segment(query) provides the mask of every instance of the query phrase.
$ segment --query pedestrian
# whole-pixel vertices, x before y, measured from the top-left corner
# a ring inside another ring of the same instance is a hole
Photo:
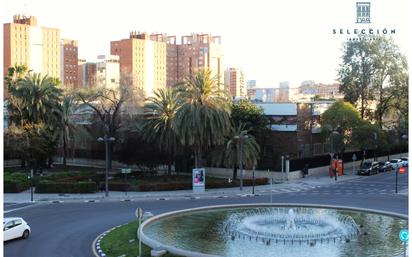
[[[335,181],[337,181],[338,173],[338,167],[337,169],[338,164],[338,160],[336,159],[334,159],[334,163],[333,168],[334,169],[333,172],[334,170]]]

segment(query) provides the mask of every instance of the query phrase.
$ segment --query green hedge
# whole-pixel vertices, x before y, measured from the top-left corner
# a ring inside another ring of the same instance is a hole
[[[137,187],[136,186],[129,183],[121,182],[113,182],[109,181],[109,190],[112,191],[137,191]],[[104,189],[105,191],[105,182],[100,182],[100,184],[99,189],[103,191]]]
[[[36,193],[93,193],[97,192],[97,187],[95,182],[76,182],[70,183],[64,182],[42,181],[37,184],[36,189]]]
[[[180,190],[191,189],[192,187],[193,186],[189,183],[174,183],[170,182],[172,183],[150,183],[139,185],[138,189],[140,190],[138,191],[161,191]]]
[[[192,189],[192,184],[185,182],[170,182],[168,183],[148,183],[140,185],[139,184],[138,191],[162,191],[181,190],[185,190]],[[239,187],[239,181],[237,180],[230,183],[224,180],[217,180],[209,179],[211,180],[206,179],[206,188],[218,188]],[[268,184],[268,178],[255,178],[255,185],[264,185]],[[244,186],[253,186],[253,179],[246,179],[242,182]],[[109,186],[110,189],[110,183]]]
[[[30,188],[30,183],[32,182],[28,179],[27,174],[19,172],[5,172],[4,175],[4,192],[7,193],[16,193],[24,191]]]

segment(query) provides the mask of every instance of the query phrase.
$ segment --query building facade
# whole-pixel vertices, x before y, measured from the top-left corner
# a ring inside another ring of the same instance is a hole
[[[6,75],[9,67],[16,65],[25,65],[34,72],[50,76],[54,78],[60,78],[61,69],[60,68],[60,30],[56,28],[37,27],[37,20],[34,16],[28,17],[21,15],[14,15],[12,23],[7,23],[3,25],[4,54],[4,75]]]
[[[169,36],[167,39],[167,86],[174,86],[179,83],[183,82],[185,78],[194,74],[198,69],[207,69],[211,70],[212,76],[216,78],[217,82],[221,89],[223,89],[224,75],[223,57],[221,45],[221,36],[213,36],[209,34],[192,34],[189,36],[182,36],[180,44],[176,41],[176,36]]]
[[[279,93],[277,97],[277,102],[283,103],[285,102],[289,102],[289,93],[290,88],[289,83],[288,81],[282,81],[284,82],[280,82],[279,87]]]
[[[89,88],[95,86],[97,81],[96,74],[97,72],[96,67],[96,63],[91,62],[87,62],[83,59],[79,59],[78,62],[78,86],[81,87],[85,87]]]
[[[111,88],[114,89],[119,87],[120,81],[120,69],[119,56],[115,55],[111,55],[107,56],[103,55],[99,55],[98,57],[98,61],[96,64],[96,84],[100,86],[103,86],[107,88]]]
[[[225,86],[229,91],[232,97],[246,97],[247,95],[246,82],[244,73],[241,69],[235,68],[229,68],[225,70],[224,75],[224,84]]]
[[[250,98],[253,102],[260,103],[272,103],[276,102],[276,89],[274,88],[255,88],[253,91],[254,93]]]
[[[61,66],[60,74],[60,78],[61,82],[65,85],[69,85],[74,86],[75,89],[79,87],[78,81],[79,83],[78,72],[78,42],[75,40],[61,39],[60,48],[60,62],[61,60],[60,68]]]
[[[149,96],[152,95],[153,91],[159,88],[164,88],[166,85],[166,74],[167,46],[166,42],[167,38],[165,34],[152,34],[131,32],[129,38],[116,41],[111,41],[110,49],[111,55],[119,55],[120,71],[121,77],[129,76],[135,89],[143,90],[145,96]]]

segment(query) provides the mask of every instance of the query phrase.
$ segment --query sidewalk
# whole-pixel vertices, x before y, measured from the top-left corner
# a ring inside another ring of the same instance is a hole
[[[110,191],[108,196],[106,199],[104,192],[100,192],[92,194],[34,194],[34,201],[37,202],[64,201],[104,201],[115,200],[119,201],[130,200],[159,200],[201,198],[210,198],[234,196],[249,196],[252,192],[252,186],[244,187],[241,192],[238,187],[214,189],[207,189],[205,193],[194,193],[190,190],[165,191],[151,192],[128,192],[127,195],[123,192],[115,191]],[[313,189],[317,187],[338,183],[359,178],[359,176],[353,175],[345,175],[338,178],[338,182],[328,176],[317,177],[313,176],[285,182],[279,184],[255,186],[255,194],[269,194],[271,189],[273,193],[295,192],[303,190]],[[19,193],[4,193],[4,203],[25,203],[30,202],[30,190]]]

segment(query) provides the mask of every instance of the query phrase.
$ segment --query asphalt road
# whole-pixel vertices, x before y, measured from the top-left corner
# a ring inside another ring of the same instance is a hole
[[[114,226],[135,220],[134,213],[135,209],[139,207],[157,214],[169,211],[188,208],[222,204],[251,203],[266,203],[270,201],[269,194],[255,197],[239,197],[215,199],[204,199],[130,202],[62,203],[41,203],[21,209],[7,213],[5,217],[20,216],[30,223],[32,234],[28,240],[14,240],[4,244],[4,256],[9,257],[92,257],[92,242],[99,234]],[[391,172],[358,179],[301,192],[292,192],[272,195],[273,202],[280,203],[302,203],[325,204],[359,207],[394,212],[408,215],[408,197],[404,195],[396,195],[390,190],[394,190],[395,173]],[[402,189],[407,188],[408,182],[407,174],[399,175],[399,184]],[[5,206],[9,210],[13,209],[12,206]]]

